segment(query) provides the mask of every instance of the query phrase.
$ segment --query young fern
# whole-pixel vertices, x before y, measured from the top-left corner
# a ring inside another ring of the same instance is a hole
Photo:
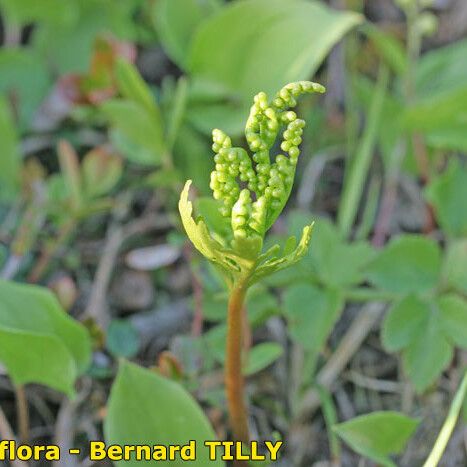
[[[305,124],[292,109],[297,105],[297,98],[304,93],[322,93],[326,90],[322,85],[305,80],[287,85],[279,91],[271,103],[263,91],[255,96],[245,130],[246,141],[252,154],[251,159],[245,149],[232,146],[231,138],[219,129],[213,130],[213,145],[215,169],[211,174],[210,186],[213,191],[213,197],[221,202],[220,213],[231,221],[231,236],[227,239],[210,233],[204,220],[199,216],[195,221],[192,216],[193,208],[187,197],[191,181],[187,181],[180,198],[179,207],[182,221],[188,236],[196,248],[221,271],[230,289],[226,368],[226,390],[230,417],[235,440],[249,442],[247,418],[243,396],[243,384],[241,350],[242,313],[246,291],[253,283],[274,272],[285,268],[300,260],[306,253],[311,236],[312,225],[305,226],[298,246],[294,237],[289,238],[282,250],[278,244],[262,253],[264,237],[282,211],[289,197],[292,188]],[[272,163],[270,153],[282,129],[281,153],[277,155]]]

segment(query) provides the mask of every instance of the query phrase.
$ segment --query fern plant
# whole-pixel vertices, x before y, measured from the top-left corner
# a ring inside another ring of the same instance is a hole
[[[225,379],[228,407],[234,440],[249,442],[248,420],[244,396],[244,383],[242,373],[242,317],[246,293],[249,287],[266,276],[292,265],[301,259],[307,251],[311,236],[312,225],[305,226],[299,243],[291,236],[282,248],[277,244],[263,252],[264,237],[282,211],[291,193],[305,121],[299,118],[293,110],[300,95],[315,92],[322,93],[326,90],[322,85],[305,80],[289,84],[282,88],[270,102],[264,91],[256,95],[246,124],[245,135],[251,156],[242,147],[233,147],[231,138],[218,128],[213,131],[213,145],[215,169],[211,174],[210,184],[214,199],[219,200],[221,215],[230,220],[231,229],[227,237],[210,232],[203,217],[193,218],[193,207],[188,197],[191,180],[187,181],[180,197],[179,210],[186,233],[197,250],[216,266],[224,278],[229,290]],[[281,152],[271,160],[271,152],[282,129]]]

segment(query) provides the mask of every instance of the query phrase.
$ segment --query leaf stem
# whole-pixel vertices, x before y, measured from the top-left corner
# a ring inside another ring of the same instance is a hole
[[[16,403],[17,408],[18,428],[20,441],[24,444],[28,444],[30,436],[29,431],[29,424],[30,426],[29,417],[29,411],[27,398],[24,386],[20,385],[15,387]]]
[[[447,417],[439,434],[432,450],[423,467],[436,467],[441,459],[458,419],[464,399],[467,393],[467,371],[466,371],[459,388],[453,400]]]
[[[225,381],[229,415],[234,439],[243,443],[249,443],[249,433],[247,413],[244,397],[244,378],[242,372],[242,339],[243,321],[242,316],[244,305],[246,290],[247,288],[245,282],[238,282],[231,290],[228,306],[228,325],[226,351]]]

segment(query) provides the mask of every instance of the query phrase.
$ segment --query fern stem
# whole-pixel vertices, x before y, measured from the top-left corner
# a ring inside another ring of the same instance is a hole
[[[234,439],[243,443],[249,443],[249,437],[248,420],[244,394],[244,380],[242,372],[242,342],[243,338],[242,334],[243,324],[242,316],[246,291],[246,287],[243,283],[239,283],[232,288],[229,300],[228,309],[228,324],[226,354],[225,381],[229,415]]]

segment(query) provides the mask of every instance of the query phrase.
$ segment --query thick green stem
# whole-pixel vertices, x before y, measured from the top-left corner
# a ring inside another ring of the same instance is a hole
[[[246,286],[242,283],[235,285],[231,292],[228,307],[228,329],[226,351],[225,381],[229,415],[233,434],[234,440],[249,443],[249,434],[247,413],[244,396],[244,380],[242,370],[242,340],[243,320],[242,316],[246,291]]]

